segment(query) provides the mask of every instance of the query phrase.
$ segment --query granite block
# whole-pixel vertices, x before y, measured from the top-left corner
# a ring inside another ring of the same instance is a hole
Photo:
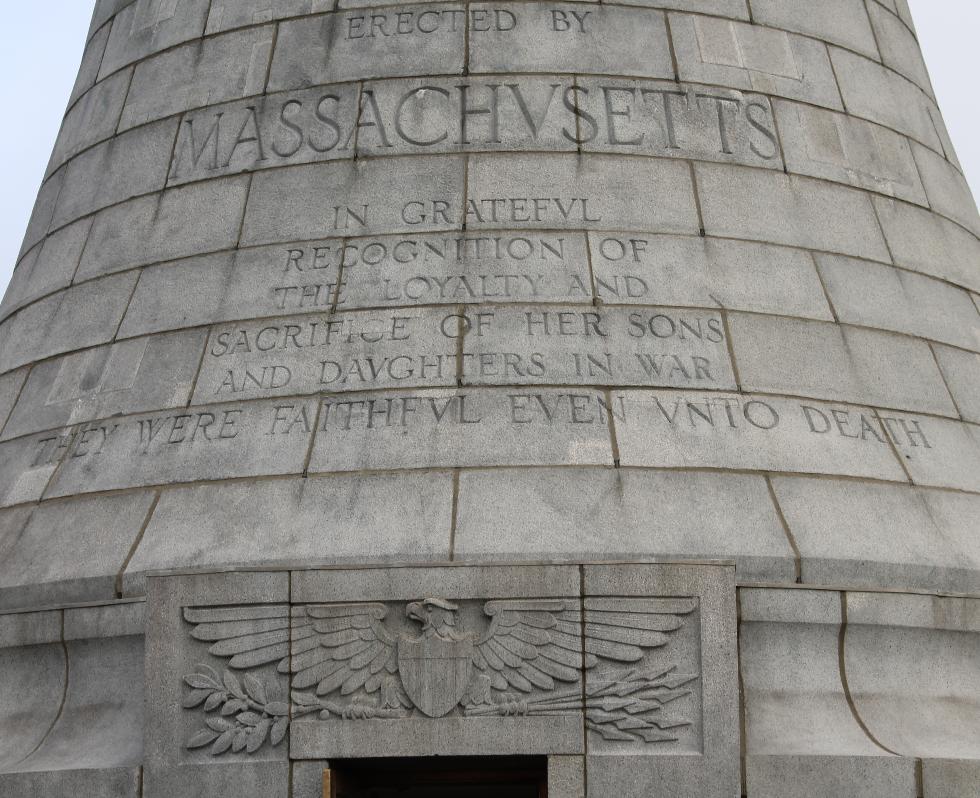
[[[980,354],[944,346],[936,345],[933,349],[947,385],[963,419],[975,423],[980,423]]]
[[[884,755],[855,757],[839,756],[748,756],[746,766],[748,794],[756,798],[833,798],[850,793],[867,798],[915,798],[915,760]]]
[[[86,149],[113,136],[116,132],[131,77],[127,69],[93,85],[67,113],[57,139],[45,174],[50,174],[66,162]]]
[[[876,196],[873,201],[886,239],[896,265],[953,282],[973,290],[980,290],[980,275],[975,267],[980,254],[980,241],[967,230],[940,215],[900,202]]]
[[[74,798],[80,794],[90,798],[139,798],[140,773],[138,767],[129,768],[70,770],[0,774],[0,792],[21,798]]]
[[[486,230],[528,225],[548,229],[613,229],[629,231],[696,234],[699,227],[690,171],[686,165],[677,161],[640,158],[626,159],[605,155],[476,155],[469,158],[467,206],[464,218],[468,230]]]
[[[590,9],[581,9],[575,4],[557,4],[546,6],[535,3],[478,4],[469,7],[468,69],[474,73],[545,72],[603,74],[670,79],[674,76],[664,12],[635,7],[596,6]]]
[[[870,409],[812,401],[746,394],[705,393],[661,390],[657,391],[623,391],[624,405],[616,424],[621,463],[625,466],[664,468],[711,468],[857,476],[892,481],[906,481],[905,473],[898,462],[882,426]]]
[[[597,232],[589,234],[590,253],[598,300],[612,304],[716,307],[762,313],[831,320],[832,316],[811,256],[803,251],[757,243],[702,237],[633,235]]]
[[[774,107],[787,169],[793,173],[830,180],[892,196],[921,205],[927,205],[927,197],[912,154],[912,146],[907,138],[885,127],[854,117],[817,107],[777,100]]]
[[[462,220],[464,163],[457,157],[437,158],[428,157],[387,162],[366,160],[353,163],[339,162],[293,167],[259,173],[254,176],[242,233],[242,244],[249,245],[298,240],[307,240],[334,235],[444,230],[457,228]],[[326,209],[319,206],[322,197],[329,197],[331,207]],[[411,193],[405,195],[404,186],[411,186]],[[391,197],[406,198],[393,204]]]
[[[943,152],[942,141],[933,120],[939,116],[931,100],[912,82],[878,63],[846,50],[830,47],[830,54],[845,106],[849,113],[885,126],[910,137],[938,152]]]
[[[30,302],[68,286],[74,277],[91,225],[91,219],[82,219],[49,235],[22,258],[13,273],[0,306],[0,318],[4,318]]]
[[[734,313],[730,315],[731,335],[743,389],[783,394],[794,394],[834,401],[862,403],[905,411],[918,411],[943,415],[955,415],[953,404],[928,345],[922,341],[885,332],[841,325]]]
[[[980,235],[980,216],[977,211],[977,207],[966,179],[961,172],[942,156],[927,148],[913,143],[913,153],[927,193],[932,210],[951,219],[976,235]]]
[[[42,442],[35,462],[62,464],[47,491],[47,497],[67,496],[79,493],[210,479],[217,472],[226,479],[302,472],[312,430],[315,402],[294,400],[290,403],[267,403],[218,404],[123,417],[98,424],[85,425],[73,431],[63,448],[58,436],[49,434],[47,442]]]
[[[459,389],[419,391],[388,395],[360,394],[355,397],[332,397],[323,400],[309,470],[317,472],[485,466],[489,465],[526,466],[561,465],[613,465],[609,427],[611,415],[619,412],[617,400],[590,389],[507,389]]]
[[[680,80],[722,86],[794,99],[825,107],[841,110],[843,106],[826,46],[818,41],[781,30],[713,17],[671,13],[668,17],[675,52]]]
[[[928,759],[923,761],[922,768],[923,794],[925,798],[957,798],[968,795],[980,779],[980,763],[974,760]]]
[[[2,431],[18,398],[29,373],[30,368],[25,367],[0,375],[0,431]]]
[[[917,422],[886,421],[891,428],[892,435],[913,481],[921,485],[980,492],[980,427],[955,421],[935,419],[921,419]]]
[[[888,749],[906,757],[976,759],[980,750],[980,627],[980,601],[920,596],[877,594],[848,594],[848,627],[843,646],[843,661],[855,707],[872,734]],[[945,620],[951,613],[956,623]]]
[[[72,499],[65,502],[44,503],[38,507],[22,531],[8,540],[0,541],[0,608],[6,610],[26,607],[109,600],[116,596],[116,579],[138,537],[154,499],[153,493],[142,492],[123,495]],[[66,516],[71,518],[71,523],[65,523]]]
[[[120,414],[187,406],[205,341],[205,334],[200,329],[145,338],[132,339],[46,361],[33,368],[2,435],[4,439]]]
[[[269,90],[276,91],[351,80],[422,75],[462,74],[464,65],[467,17],[465,8],[458,4],[405,5],[382,12],[376,16],[359,10],[339,11],[335,13],[280,22],[278,40],[270,74]]]
[[[391,476],[357,475],[192,487],[165,491],[122,581],[126,595],[141,595],[144,590],[144,572],[175,568],[192,563],[201,568],[217,568],[233,562],[244,568],[273,563],[329,564],[435,560],[449,559],[452,488],[449,474],[427,474]]]
[[[854,718],[842,685],[839,663],[838,641],[841,617],[839,594],[833,592],[794,590],[743,590],[739,592],[742,611],[739,639],[743,699],[745,707],[745,752],[750,757],[763,755],[788,756],[881,756],[885,754],[865,733]]]
[[[108,206],[116,204],[139,195],[161,190],[165,184],[178,123],[178,119],[170,119],[128,131],[84,152],[65,166],[66,176],[53,216],[52,225],[60,226]]]
[[[803,581],[808,584],[966,593],[980,593],[980,549],[975,533],[976,519],[980,509],[980,498],[973,495],[922,489],[911,491],[907,486],[852,482],[775,477],[772,485],[801,555]]]
[[[68,101],[68,106],[70,107],[83,95],[95,85],[111,28],[102,24],[91,36],[87,41],[75,83]]]
[[[816,6],[804,0],[752,0],[753,23],[795,32],[836,44],[875,59],[879,58],[875,38],[863,0],[825,0]]]
[[[271,5],[265,0],[213,0],[209,13],[205,33],[212,34],[236,28],[259,24],[292,17],[318,13],[332,10],[334,6],[333,0],[281,0]]]
[[[28,306],[6,320],[0,327],[2,338],[0,345],[0,373],[27,363],[78,349],[106,343],[113,338],[126,307],[138,275],[131,273],[86,282],[51,295]]]
[[[705,229],[708,235],[754,240],[840,253],[881,261],[890,259],[868,195],[864,192],[802,177],[722,165],[696,164],[695,170]]]
[[[868,12],[883,63],[908,78],[932,97],[933,92],[927,69],[914,34],[904,22],[894,13],[890,13],[875,2],[867,3]]]
[[[139,198],[105,210],[97,215],[78,270],[78,277],[91,277],[124,270],[147,264],[233,247],[238,239],[248,190],[248,177],[219,180],[168,190],[155,195]]]
[[[793,554],[761,477],[683,472],[659,472],[625,468],[616,470],[594,469],[485,470],[467,471],[460,478],[455,544],[456,558],[466,561],[481,560],[568,561],[606,559],[735,559],[739,581],[792,582],[795,578]]]
[[[116,2],[117,11],[99,73],[101,79],[126,65],[142,59],[151,54],[203,35],[210,0],[137,0],[127,5]]]
[[[274,31],[271,25],[207,38],[184,45],[143,61],[136,66],[120,121],[121,131],[194,108],[263,93],[272,51]],[[247,135],[248,131],[241,131],[240,135]]]
[[[838,256],[818,254],[816,260],[830,299],[841,323],[878,328],[943,342],[967,349],[980,350],[980,317],[967,292],[935,279],[884,265]]]

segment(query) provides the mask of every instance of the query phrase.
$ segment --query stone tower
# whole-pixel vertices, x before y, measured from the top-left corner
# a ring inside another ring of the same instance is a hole
[[[367,0],[98,0],[77,80],[0,317],[0,796],[301,798],[446,794],[432,784],[454,782],[462,794],[590,798],[976,798],[980,764],[980,219],[937,108],[905,0],[631,0],[627,2],[376,2]]]

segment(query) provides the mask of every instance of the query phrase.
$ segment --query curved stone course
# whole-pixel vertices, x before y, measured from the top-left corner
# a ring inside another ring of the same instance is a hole
[[[739,588],[744,787],[750,797],[855,795],[957,797],[976,769],[980,701],[976,617],[980,576],[980,218],[940,116],[905,0],[646,0],[634,2],[371,2],[367,0],[98,0],[82,63],[0,316],[0,774],[0,788],[25,793],[29,770],[60,796],[72,771],[105,770],[93,796],[137,794],[143,621],[133,615],[153,572],[455,563],[582,563],[615,560],[734,560]],[[69,633],[70,613],[97,619],[77,637]],[[101,667],[126,689],[108,693]],[[88,727],[107,734],[82,745]]]

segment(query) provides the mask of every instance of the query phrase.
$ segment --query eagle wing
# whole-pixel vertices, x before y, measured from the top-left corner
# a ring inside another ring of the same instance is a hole
[[[294,606],[290,615],[290,608],[284,605],[261,605],[231,608],[185,608],[183,617],[195,627],[191,634],[196,639],[213,643],[208,652],[216,656],[228,658],[230,668],[245,669],[276,662],[279,673],[295,673],[292,684],[293,689],[305,689],[316,685],[316,694],[325,695],[339,689],[344,696],[362,688],[373,693],[382,686],[385,675],[397,673],[396,641],[382,624],[388,609],[381,603]]]
[[[646,650],[666,646],[670,634],[683,626],[684,617],[696,609],[696,599],[590,598],[584,601],[585,618],[583,624],[582,605],[576,600],[512,600],[487,602],[483,611],[493,619],[487,633],[475,644],[474,665],[490,678],[491,686],[497,690],[515,689],[527,693],[534,689],[553,690],[558,682],[576,682],[582,671],[594,668],[602,661],[633,663],[642,659]]]
[[[529,693],[535,688],[553,690],[558,682],[574,682],[578,680],[583,663],[581,636],[581,606],[577,600],[549,599],[489,601],[483,610],[492,620],[487,632],[476,644],[473,657],[475,666],[489,678],[492,687],[497,690],[515,689]]]

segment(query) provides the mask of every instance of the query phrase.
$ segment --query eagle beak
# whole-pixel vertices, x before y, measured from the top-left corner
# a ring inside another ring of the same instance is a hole
[[[419,602],[412,602],[407,605],[406,610],[406,615],[410,618],[422,623],[424,623],[426,619],[423,613],[423,605]]]

